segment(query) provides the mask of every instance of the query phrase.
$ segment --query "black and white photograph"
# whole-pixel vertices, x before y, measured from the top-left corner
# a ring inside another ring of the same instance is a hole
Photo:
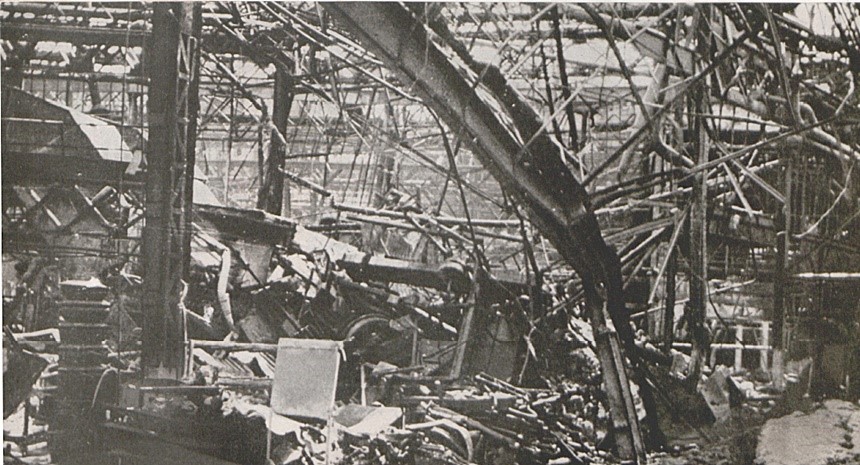
[[[734,3],[411,1],[1,1],[0,6],[0,185],[2,192],[3,465],[860,465],[860,2]]]

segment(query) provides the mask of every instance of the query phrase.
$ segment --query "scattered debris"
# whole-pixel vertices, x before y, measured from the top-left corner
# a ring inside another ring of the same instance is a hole
[[[860,399],[858,215],[860,8],[849,4],[633,4],[208,2],[62,3],[4,2],[0,7],[3,157],[4,462],[72,463],[259,464],[422,464],[751,463],[770,465],[859,461],[857,405],[823,398]]]

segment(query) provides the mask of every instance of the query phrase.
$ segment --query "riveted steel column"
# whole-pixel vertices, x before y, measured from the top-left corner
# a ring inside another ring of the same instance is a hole
[[[146,63],[150,78],[148,97],[148,144],[146,152],[147,172],[145,191],[145,222],[142,235],[143,284],[142,307],[144,313],[142,358],[145,376],[149,378],[177,378],[182,374],[184,333],[183,315],[178,305],[182,279],[187,272],[190,255],[191,212],[195,130],[196,126],[198,47],[200,32],[200,3],[154,3],[153,7],[152,34],[146,53]]]

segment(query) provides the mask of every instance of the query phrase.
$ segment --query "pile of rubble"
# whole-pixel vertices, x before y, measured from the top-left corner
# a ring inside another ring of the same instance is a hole
[[[272,437],[272,458],[275,463],[338,463],[361,464],[410,463],[490,464],[503,463],[536,464],[590,463],[611,460],[611,454],[597,447],[605,437],[608,420],[599,403],[599,386],[575,383],[569,380],[548,381],[546,388],[521,388],[482,373],[463,381],[425,377],[387,365],[374,369],[369,381],[380,395],[369,405],[351,403],[338,405],[329,421],[299,421],[279,415],[266,405],[264,396],[243,395],[229,389],[206,402],[220,404],[225,417],[257,424],[256,434],[261,436],[260,426],[266,425]]]
[[[536,289],[520,278],[495,278],[486,270],[455,259],[434,265],[364,253],[356,247],[259,212],[201,206],[192,245],[192,279],[185,284],[179,308],[185,316],[188,334],[185,377],[175,386],[150,386],[140,380],[140,279],[115,265],[91,280],[58,283],[52,294],[61,331],[49,330],[48,343],[29,345],[43,354],[68,354],[53,360],[51,371],[98,370],[88,411],[105,410],[97,425],[106,453],[117,454],[116,445],[154,439],[236,463],[262,463],[268,455],[276,463],[586,463],[608,460],[612,442],[597,361],[581,334],[589,325],[575,326],[547,290]],[[305,418],[278,414],[271,405],[277,385],[277,342],[284,339],[340,341],[344,362],[331,376],[337,400],[328,418]],[[104,322],[70,323],[68,306],[105,313]],[[95,342],[68,348],[70,329],[103,331]],[[52,422],[51,401],[34,415],[37,423]],[[26,392],[42,371],[35,369],[23,384]],[[24,393],[14,406],[31,404]]]
[[[21,371],[20,390],[5,406],[27,408],[22,422],[44,436],[44,423],[51,423],[65,400],[51,396],[71,373],[92,369],[95,381],[85,390],[88,406],[74,415],[97,420],[88,426],[99,433],[74,439],[112,455],[159,453],[164,443],[176,448],[175,457],[193,456],[205,463],[243,463],[310,464],[320,463],[571,464],[613,462],[614,439],[590,324],[581,318],[582,308],[564,302],[565,293],[558,285],[539,288],[520,278],[500,278],[478,265],[451,259],[435,265],[365,253],[353,246],[260,212],[202,207],[193,243],[191,280],[185,284],[178,308],[184,314],[188,332],[184,378],[172,386],[148,385],[140,377],[139,279],[116,265],[91,280],[61,282],[52,290],[60,328],[8,335],[16,360],[27,360],[34,368]],[[661,430],[674,435],[670,424],[690,423],[692,410],[710,423],[728,410],[731,395],[743,394],[743,382],[717,370],[703,385],[704,398],[666,399],[683,378],[684,356],[676,352],[663,367],[652,366],[651,380],[658,389],[657,401],[664,403]],[[313,364],[314,376],[323,376],[316,385],[284,387],[283,367],[278,367],[280,345],[284,340],[336,342],[342,363],[332,369]],[[324,391],[331,386],[330,405],[315,416],[294,415],[276,408],[278,387],[313,396]],[[28,389],[38,377],[46,401],[32,410]],[[69,314],[102,314],[98,322],[73,323]],[[640,419],[644,416],[643,401],[636,396]]]

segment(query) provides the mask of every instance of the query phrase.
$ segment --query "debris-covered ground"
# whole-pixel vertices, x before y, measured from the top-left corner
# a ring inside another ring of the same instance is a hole
[[[111,417],[138,430],[111,430],[112,438],[128,440],[145,431],[167,440],[168,430],[183,438],[179,443],[235,463],[262,463],[266,455],[266,437],[271,436],[270,454],[277,463],[387,464],[391,463],[516,464],[618,463],[599,367],[593,348],[591,326],[580,319],[547,314],[536,327],[529,361],[496,360],[518,368],[510,376],[523,380],[515,384],[480,371],[456,379],[449,374],[455,356],[438,356],[439,347],[455,353],[453,334],[431,345],[413,344],[412,334],[439,334],[440,320],[429,313],[415,314],[416,300],[401,301],[396,297],[410,291],[451,303],[465,297],[406,286],[382,282],[364,288],[343,271],[320,272],[316,257],[301,252],[303,242],[324,238],[304,231],[292,254],[273,262],[296,264],[272,274],[274,286],[258,288],[255,293],[275,292],[311,296],[305,299],[283,299],[296,305],[295,314],[284,313],[284,320],[301,328],[303,302],[318,301],[320,295],[331,295],[317,311],[354,315],[354,298],[388,312],[387,324],[345,339],[342,370],[335,381],[337,393],[331,420],[291,418],[272,411],[269,393],[275,377],[277,347],[270,339],[252,340],[267,332],[279,337],[292,328],[263,319],[252,328],[221,326],[225,341],[193,340],[189,373],[174,394],[151,394],[138,409],[124,410],[102,405],[95,408],[112,410]],[[657,464],[698,463],[702,464],[801,463],[785,455],[783,432],[800,435],[814,426],[822,435],[798,460],[825,448],[835,460],[849,460],[857,408],[847,403],[825,403],[822,410],[769,420],[758,439],[760,427],[775,410],[766,384],[754,380],[753,373],[732,376],[726,367],[717,367],[702,380],[700,400],[664,402],[663,434],[672,434],[662,451],[649,454],[649,462]],[[15,337],[15,349],[46,360],[33,371],[36,397],[29,397],[5,423],[9,460],[30,463],[48,463],[46,443],[51,401],[51,374],[57,371],[57,336],[51,331]],[[139,362],[137,351],[115,351],[123,342],[110,337],[104,341],[111,369],[133,374]],[[653,378],[668,388],[682,380],[689,357],[676,351],[669,365],[653,365],[664,376]],[[109,297],[109,288],[96,279],[62,284],[68,295]],[[333,240],[325,245],[348,257],[350,248]],[[414,329],[419,317],[437,333]],[[188,299],[186,312],[195,312],[201,306]],[[236,315],[256,315],[238,305]],[[688,401],[701,407],[676,410]],[[111,318],[114,331],[119,331],[121,319]],[[151,424],[148,416],[160,417],[159,424]],[[101,444],[105,453],[111,450],[110,444]],[[365,266],[380,263],[365,259]],[[129,293],[126,280],[120,289]]]
[[[853,4],[614,4],[499,2],[141,2],[4,2],[0,4],[3,158],[2,200],[4,459],[5,463],[210,465],[662,464],[821,465],[857,462],[860,385],[860,175],[860,6]]]
[[[58,282],[50,290],[60,327],[7,334],[4,355],[16,373],[7,379],[6,459],[11,463],[51,463],[49,439],[60,399],[54,394],[70,371],[89,367],[101,375],[72,426],[88,432],[75,439],[97,451],[91,460],[128,452],[128,444],[149,440],[136,454],[152,454],[159,440],[171,444],[173,457],[195,454],[233,463],[264,463],[267,456],[279,464],[542,464],[619,463],[604,382],[595,348],[593,329],[581,307],[564,300],[577,285],[533,287],[521,279],[497,278],[466,258],[433,265],[363,252],[357,247],[258,212],[209,207],[202,209],[200,222],[209,228],[194,235],[193,279],[185,284],[180,306],[188,325],[187,368],[180,383],[166,389],[140,384],[139,278],[115,267],[88,279]],[[659,424],[650,423],[639,390],[633,390],[639,420],[652,450],[647,461],[656,464],[800,464],[814,456],[821,463],[852,463],[857,406],[828,402],[820,409],[764,421],[789,407],[772,408],[777,397],[758,371],[734,371],[722,365],[707,368],[695,392],[683,386],[691,357],[675,349],[665,356],[640,333],[636,349],[651,357],[644,375],[655,387]],[[335,401],[329,418],[293,418],[273,410],[270,393],[276,381],[278,343],[281,338],[342,340],[340,371],[330,374]],[[267,244],[263,254],[229,231],[249,225],[268,228],[289,239],[284,245]],[[463,321],[471,308],[481,329],[462,344]],[[136,403],[121,391],[121,378],[143,397]],[[811,440],[794,450],[785,444],[802,444],[791,435]],[[69,318],[88,311],[84,324]],[[96,314],[104,316],[104,324],[92,325]],[[493,290],[476,297],[475,289]]]

